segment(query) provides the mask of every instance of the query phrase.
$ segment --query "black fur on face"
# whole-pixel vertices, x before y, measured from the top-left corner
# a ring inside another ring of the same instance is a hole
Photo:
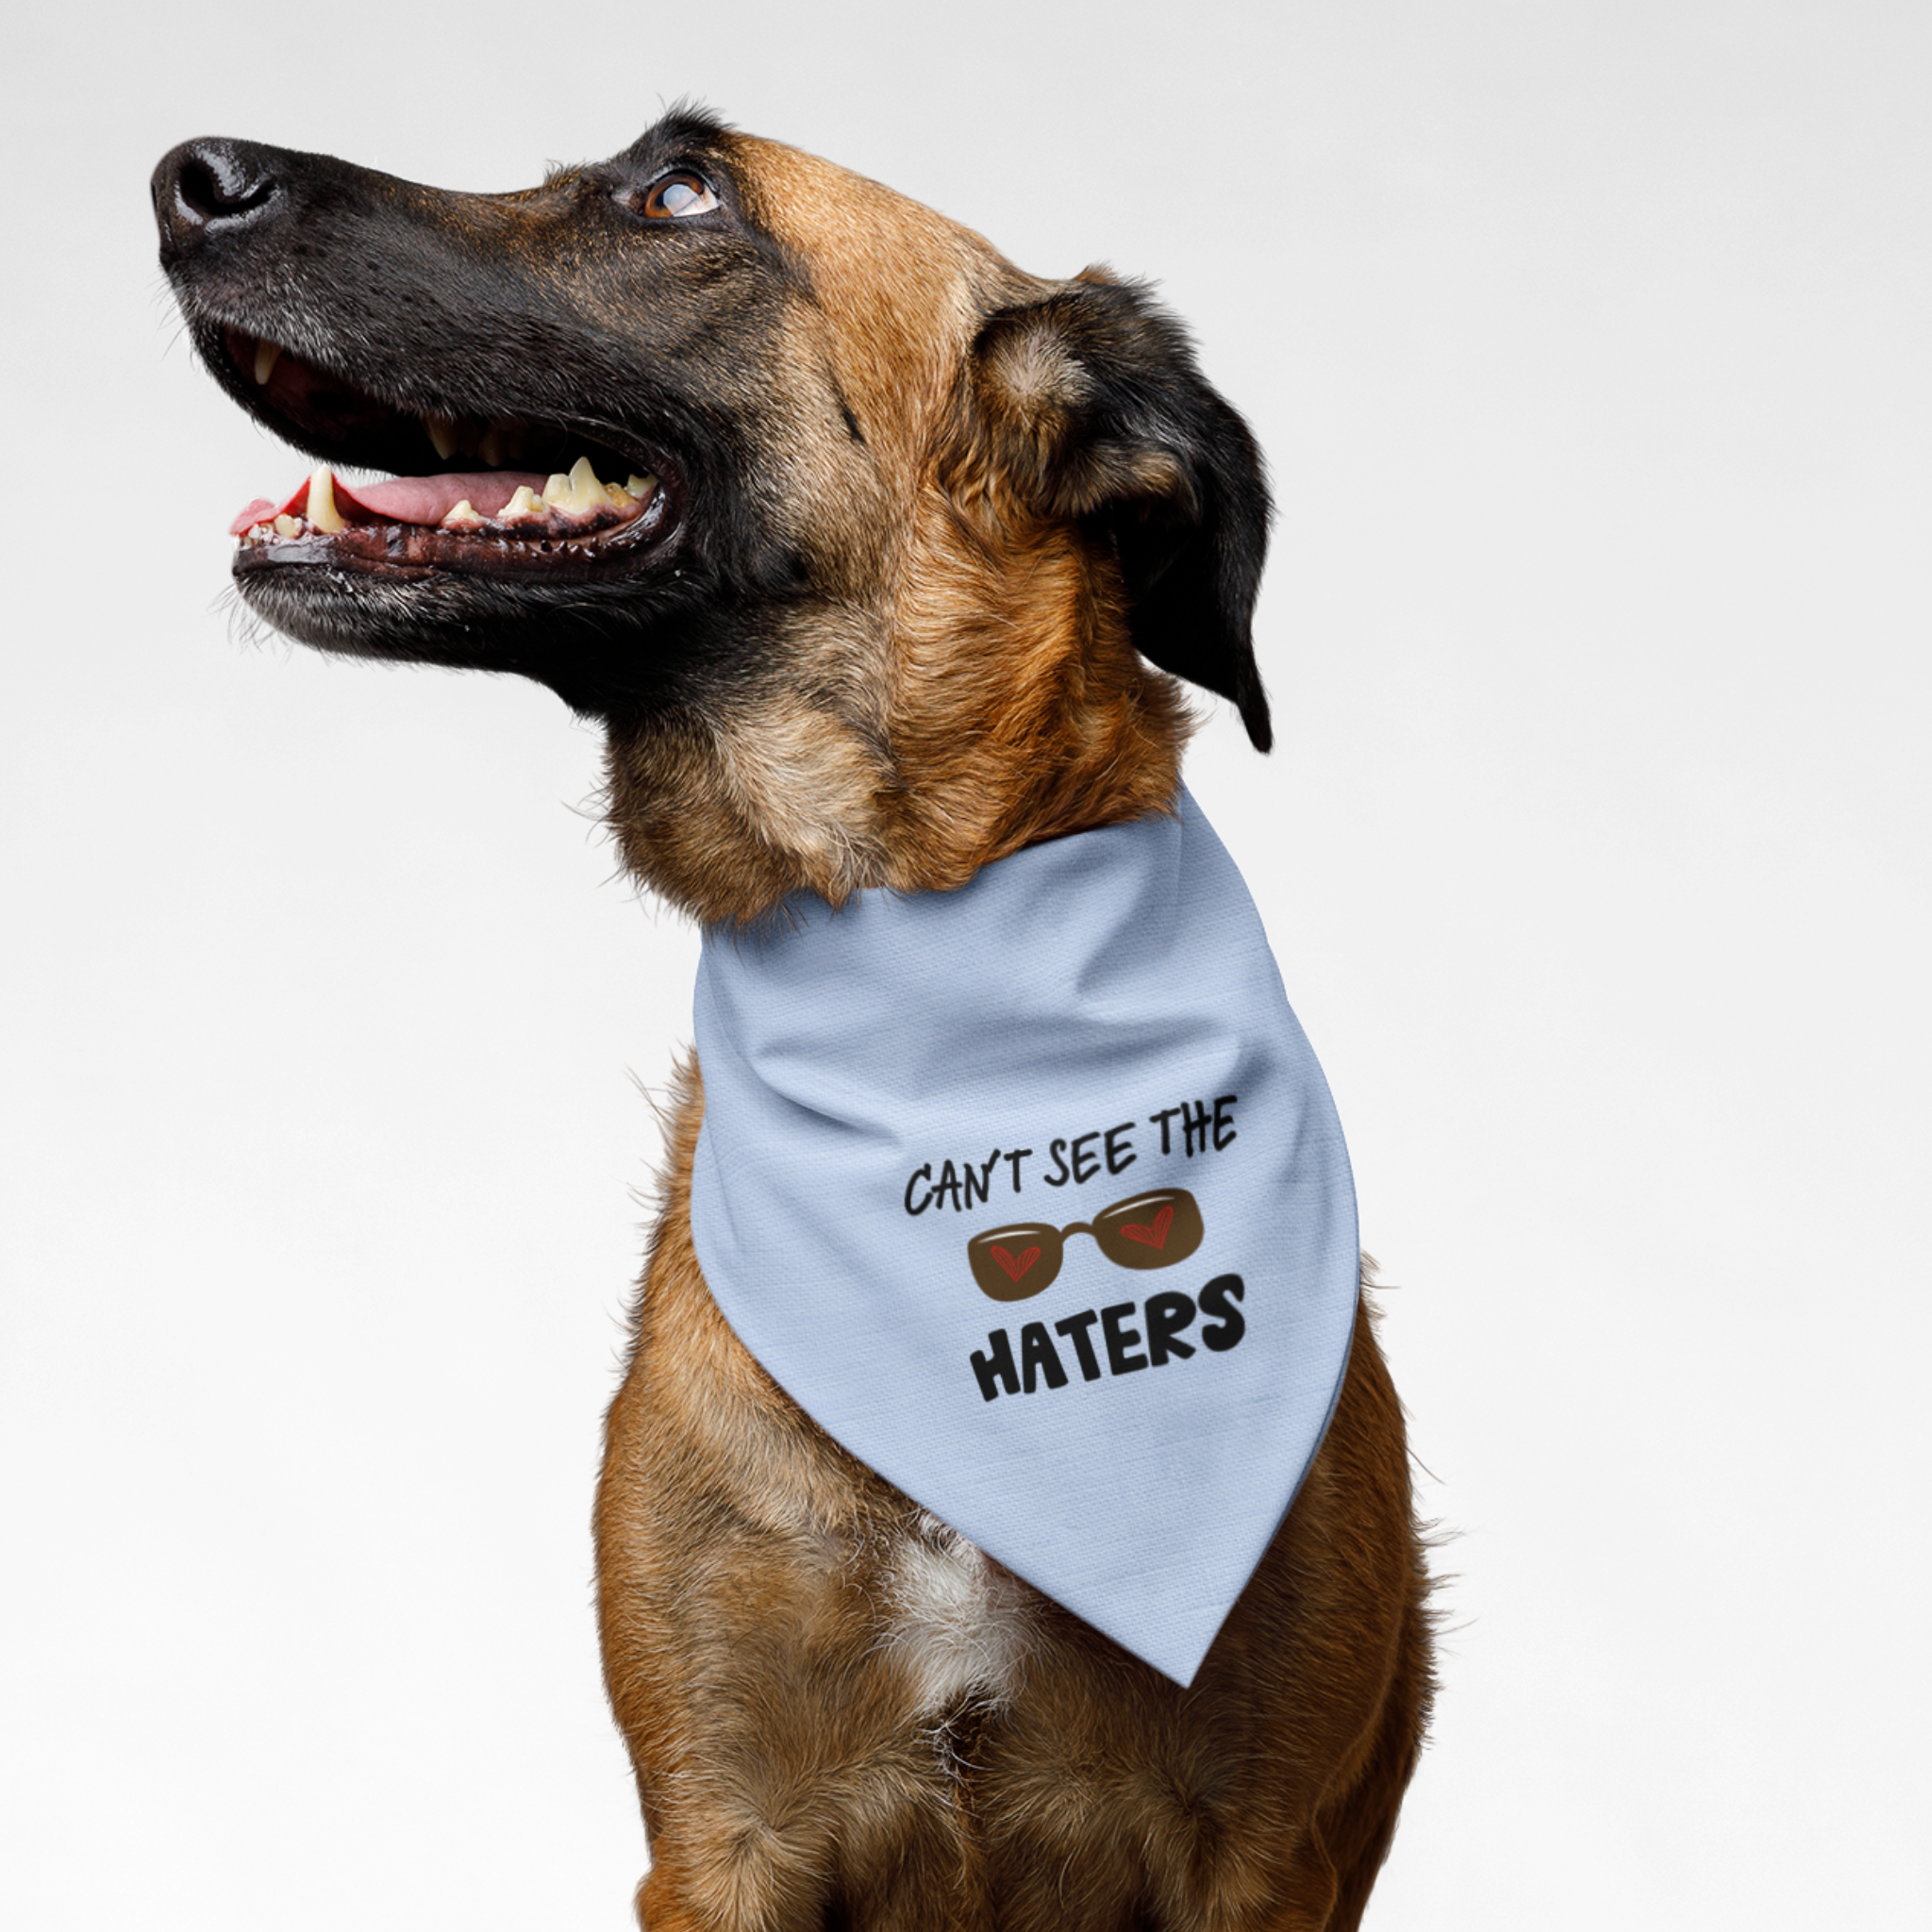
[[[164,261],[199,355],[239,405],[326,464],[445,482],[469,469],[438,451],[458,423],[492,475],[560,473],[586,456],[602,482],[656,478],[644,508],[581,534],[361,520],[275,534],[257,512],[234,567],[249,607],[289,636],[331,651],[527,675],[622,731],[677,711],[702,732],[732,696],[755,697],[790,675],[820,687],[846,676],[796,662],[802,631],[881,636],[915,497],[944,475],[947,397],[967,401],[968,436],[1035,517],[1073,525],[1119,575],[1134,647],[1159,668],[1234,700],[1257,747],[1272,734],[1248,628],[1267,539],[1267,487],[1246,425],[1199,375],[1184,331],[1139,288],[1094,270],[1068,283],[1023,276],[977,237],[857,177],[678,109],[611,160],[559,171],[525,192],[474,196],[423,187],[333,159],[224,139],[188,142],[163,159],[153,181]]]
[[[575,546],[449,540],[424,528],[375,525],[243,546],[237,579],[247,603],[280,630],[327,650],[525,674],[549,685],[579,710],[612,718],[756,675],[757,639],[773,610],[802,591],[800,563],[758,499],[759,414],[745,404],[768,387],[775,329],[801,285],[780,250],[741,214],[723,129],[701,116],[675,115],[609,162],[559,172],[536,190],[506,195],[447,194],[326,158],[229,141],[191,142],[163,159],[153,183],[165,264],[201,358],[235,400],[299,448],[332,464],[422,477],[460,467],[438,457],[425,420],[515,423],[522,458],[502,467],[544,473],[590,454],[602,478],[652,474],[661,486],[646,515],[614,541]],[[652,184],[675,174],[707,183],[717,207],[677,219],[650,219],[638,211]],[[260,342],[284,351],[265,386],[248,365]]]

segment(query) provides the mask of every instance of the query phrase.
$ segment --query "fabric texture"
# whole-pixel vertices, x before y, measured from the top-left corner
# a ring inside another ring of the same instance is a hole
[[[847,1450],[1019,1575],[1178,1682],[1189,1683],[1296,1492],[1326,1426],[1346,1366],[1359,1276],[1355,1198],[1343,1137],[1324,1076],[1291,1009],[1246,885],[1190,794],[1175,810],[1024,849],[949,893],[861,892],[838,912],[813,895],[794,895],[766,929],[706,932],[693,1011],[707,1102],[691,1183],[691,1224],[700,1264],[724,1317],[776,1382]]]

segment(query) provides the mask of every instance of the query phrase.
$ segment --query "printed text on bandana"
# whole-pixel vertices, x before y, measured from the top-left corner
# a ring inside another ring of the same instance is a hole
[[[1245,1294],[1241,1277],[1229,1273],[1208,1282],[1196,1299],[1175,1291],[1150,1296],[1141,1316],[1146,1326],[1144,1352],[1140,1329],[1130,1325],[1138,1307],[1133,1301],[1084,1311],[1053,1323],[1053,1334],[1063,1338],[1087,1382],[1101,1378],[1103,1354],[1108,1373],[1118,1375],[1193,1356],[1194,1343],[1181,1339],[1200,1312],[1219,1318],[1198,1330],[1198,1341],[1218,1354],[1236,1347],[1245,1331],[1245,1320],[1236,1305]],[[1026,1323],[1020,1330],[1017,1369],[1012,1339],[1005,1328],[991,1331],[987,1352],[973,1351],[970,1363],[984,1398],[1068,1386],[1069,1377],[1046,1324]],[[1096,1349],[1094,1330],[1097,1321],[1102,1346]]]
[[[1004,1185],[1016,1193],[1024,1191],[1026,1164],[1035,1158],[1035,1149],[1026,1147],[1008,1150],[994,1149],[983,1161],[943,1159],[935,1176],[934,1163],[924,1162],[909,1175],[903,1194],[906,1212],[916,1217],[934,1207],[963,1211],[986,1201]],[[1131,1121],[1075,1136],[1052,1140],[1036,1177],[1054,1187],[1084,1183],[1103,1171],[1119,1174],[1138,1158],[1132,1140],[1139,1124]],[[1232,1113],[1239,1096],[1225,1093],[1209,1102],[1197,1099],[1160,1109],[1148,1117],[1147,1124],[1159,1130],[1161,1154],[1179,1152],[1190,1158],[1202,1152],[1223,1150],[1237,1138]]]
[[[987,1350],[971,1352],[970,1366],[984,1400],[1073,1387],[1074,1374],[1088,1383],[1191,1358],[1199,1346],[1217,1354],[1233,1349],[1246,1331],[1241,1276],[1223,1273],[1192,1295],[1174,1290],[1084,1310],[1052,1322],[1035,1321],[989,1332]],[[1070,1237],[1090,1235],[1106,1259],[1130,1270],[1165,1269],[1185,1261],[1199,1248],[1206,1234],[1202,1213],[1192,1191],[1170,1186],[1129,1195],[1074,1223],[1015,1222],[976,1234],[968,1241],[968,1263],[981,1292],[999,1303],[1026,1300],[1044,1291],[1059,1274]],[[993,1150],[983,1161],[924,1163],[908,1177],[903,1203],[908,1215],[981,1206],[998,1192],[1023,1193],[1034,1149]],[[1047,1187],[1059,1188],[1122,1174],[1139,1158],[1133,1141],[1140,1124],[1130,1121],[1048,1141],[1047,1159],[1032,1171]],[[1239,1095],[1230,1093],[1165,1107],[1146,1116],[1146,1126],[1158,1131],[1160,1154],[1189,1160],[1224,1150],[1238,1138],[1233,1117]]]

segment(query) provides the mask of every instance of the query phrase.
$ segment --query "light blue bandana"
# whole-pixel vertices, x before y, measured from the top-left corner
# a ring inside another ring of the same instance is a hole
[[[1189,1683],[1291,1503],[1323,1436],[1346,1366],[1358,1283],[1355,1198],[1343,1139],[1322,1072],[1286,1000],[1257,914],[1238,870],[1185,791],[1176,817],[1154,816],[1029,848],[989,866],[953,893],[861,892],[840,912],[805,894],[758,935],[707,932],[694,1005],[707,1104],[691,1191],[692,1233],[708,1284],[734,1329],[773,1378],[846,1449],[1006,1566],[1179,1683]]]

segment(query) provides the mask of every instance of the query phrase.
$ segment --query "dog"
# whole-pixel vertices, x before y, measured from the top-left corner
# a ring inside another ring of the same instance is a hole
[[[1272,733],[1249,631],[1270,513],[1255,441],[1145,289],[1097,268],[1060,281],[1022,274],[976,234],[866,178],[679,107],[617,157],[504,195],[441,192],[321,156],[209,138],[173,150],[153,177],[162,259],[201,360],[240,406],[324,465],[289,498],[255,502],[235,522],[240,595],[270,625],[325,651],[506,673],[540,681],[607,732],[609,824],[630,874],[710,929],[752,928],[803,892],[841,908],[870,889],[947,894],[1010,854],[1173,810],[1193,686],[1231,700],[1259,750]],[[608,1692],[634,1764],[653,1861],[636,1902],[649,1932],[882,1932],[890,1928],[1342,1932],[1360,1919],[1421,1747],[1432,1690],[1426,1563],[1412,1507],[1404,1421],[1361,1295],[1345,1374],[1320,1453],[1191,1686],[1184,1689],[1003,1568],[844,1449],[790,1399],[726,1323],[698,1264],[690,1214],[705,1091],[694,1061],[677,1074],[661,1196],[596,1501],[600,1621]]]

